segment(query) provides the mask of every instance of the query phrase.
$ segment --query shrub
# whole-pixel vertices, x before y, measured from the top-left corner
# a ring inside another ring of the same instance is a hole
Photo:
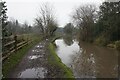
[[[120,51],[120,40],[118,41],[115,42],[116,49]]]
[[[104,46],[108,44],[108,42],[104,37],[100,37],[96,39],[94,43],[101,46]]]

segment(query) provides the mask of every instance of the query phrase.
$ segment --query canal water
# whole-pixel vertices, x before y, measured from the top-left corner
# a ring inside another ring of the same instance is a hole
[[[78,43],[80,42],[77,41],[72,39],[66,39],[62,38],[64,39],[57,39],[55,42],[57,47],[56,49],[57,55],[61,58],[62,62],[70,68],[73,72],[75,77],[78,78],[117,78],[118,76],[118,51],[116,50],[104,47],[95,46],[95,45],[83,42]]]

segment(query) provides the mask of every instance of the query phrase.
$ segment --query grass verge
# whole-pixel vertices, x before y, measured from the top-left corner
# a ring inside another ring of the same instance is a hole
[[[69,68],[64,64],[61,62],[61,60],[57,55],[55,51],[55,46],[51,43],[50,43],[48,48],[49,48],[50,53],[48,59],[49,64],[53,65],[51,66],[57,66],[53,69],[57,68],[57,71],[58,69],[61,74],[60,77],[65,78],[70,78],[74,79],[74,77],[72,71],[69,69],[71,68]]]
[[[5,60],[2,65],[2,71],[3,77],[7,77],[9,72],[10,72],[10,70],[14,68],[21,60],[23,57],[27,52],[27,51],[39,42],[40,42],[41,38],[40,40],[40,37],[34,35],[32,38],[33,40],[33,42],[28,45],[25,46],[20,49],[15,53],[11,54],[8,59]]]

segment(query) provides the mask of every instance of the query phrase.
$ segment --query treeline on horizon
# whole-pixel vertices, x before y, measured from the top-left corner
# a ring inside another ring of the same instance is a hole
[[[103,2],[99,7],[99,12],[97,9],[94,5],[88,5],[80,6],[73,11],[72,16],[72,23],[68,23],[64,28],[64,32],[69,34],[74,33],[74,35],[77,35],[77,38],[81,41],[91,42],[92,43],[103,46],[108,46],[114,48],[116,48],[120,50],[120,1],[118,2]],[[74,23],[74,27],[73,25]]]
[[[0,33],[2,37],[7,36],[13,35],[22,34],[34,33],[39,34],[47,38],[47,37],[55,35],[55,31],[58,32],[64,32],[64,34],[76,35],[76,36],[79,40],[80,41],[84,41],[94,43],[103,46],[108,46],[114,48],[120,49],[120,1],[118,2],[103,2],[99,7],[99,11],[96,7],[96,6],[91,4],[87,5],[80,6],[73,10],[73,11],[71,14],[71,19],[72,17],[71,23],[66,24],[63,29],[58,28],[57,20],[56,19],[52,8],[49,4],[45,4],[41,6],[40,11],[40,15],[36,18],[35,19],[35,24],[31,26],[32,25],[27,24],[27,22],[23,23],[25,24],[20,24],[18,20],[12,19],[14,20],[8,21],[7,18],[8,18],[6,14],[7,12],[7,7],[5,2],[0,2],[0,19],[1,23],[0,24],[2,27],[0,28],[2,32],[2,34]]]

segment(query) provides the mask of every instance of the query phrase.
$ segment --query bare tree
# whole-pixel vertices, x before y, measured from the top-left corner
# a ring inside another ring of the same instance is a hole
[[[86,6],[81,6],[75,9],[75,11],[73,15],[72,16],[73,20],[78,27],[79,27],[80,33],[80,38],[83,40],[87,40],[91,39],[92,35],[92,31],[93,33],[92,29],[96,20],[96,14],[95,16],[96,12],[96,7],[93,5],[84,5]]]
[[[50,4],[47,3],[40,6],[40,12],[38,16],[35,20],[35,26],[39,27],[41,34],[45,35],[46,37],[51,36],[52,36],[54,32],[57,28],[57,23],[55,19],[55,16],[53,14],[53,9],[50,5]]]

